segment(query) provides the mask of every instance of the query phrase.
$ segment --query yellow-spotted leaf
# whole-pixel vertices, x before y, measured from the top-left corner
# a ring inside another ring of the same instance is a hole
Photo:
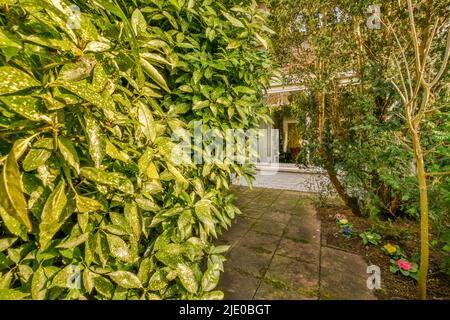
[[[106,236],[110,251],[112,256],[119,260],[123,262],[131,262],[131,255],[129,247],[121,237],[115,235],[107,234]]]
[[[105,150],[106,154],[112,158],[126,163],[129,162],[130,158],[125,152],[121,151],[113,144],[109,141],[106,141],[106,146]]]
[[[178,276],[182,284],[186,289],[189,293],[196,294],[198,290],[198,285],[193,271],[191,267],[185,263],[179,263],[177,266],[177,270]]]
[[[83,213],[87,213],[94,212],[101,209],[103,207],[102,206],[97,200],[90,198],[82,196],[76,195],[75,199],[76,201],[76,205],[78,212]]]
[[[42,84],[25,72],[10,66],[4,66],[0,68],[0,95],[10,94],[26,89],[33,87],[37,87]]]
[[[39,242],[42,249],[46,248],[49,243],[55,234],[60,228],[64,222],[61,218],[63,211],[67,203],[66,188],[66,184],[64,179],[61,179],[57,186],[50,195],[47,200],[43,208],[40,220],[41,220],[39,227]]]
[[[102,184],[110,186],[119,190],[127,194],[132,194],[134,191],[134,187],[132,182],[124,175],[119,173],[113,172],[106,172],[102,170],[90,167],[83,167],[80,171],[82,176],[91,181]]]
[[[21,290],[15,289],[0,289],[0,300],[21,300],[25,298],[30,296],[30,293],[19,291]]]
[[[80,169],[79,159],[76,151],[72,143],[69,139],[60,136],[59,138],[58,136],[58,147],[65,160],[74,168],[77,173],[79,173]]]
[[[45,114],[46,112],[44,103],[39,99],[28,96],[0,96],[0,101],[7,105],[9,109],[29,120],[34,121],[42,121],[51,122],[51,118]]]
[[[144,135],[149,141],[153,143],[155,141],[156,135],[156,130],[154,120],[151,112],[148,106],[141,102],[139,102],[138,105],[138,118],[140,125],[141,130]]]
[[[9,214],[23,224],[30,233],[32,229],[32,225],[28,213],[27,206],[23,190],[19,168],[15,157],[14,152],[10,152],[7,157],[2,172],[0,182],[0,204],[6,211]]]
[[[108,274],[109,277],[116,283],[122,287],[126,289],[129,289],[142,288],[142,284],[138,277],[133,273],[126,271],[116,271]]]
[[[130,202],[125,203],[125,209],[124,207],[125,216],[129,225],[131,228],[136,239],[139,240],[142,233],[143,226],[142,223],[142,217],[141,217],[139,209],[137,205],[134,201]]]
[[[140,62],[144,70],[149,76],[152,80],[156,82],[161,88],[170,93],[170,90],[164,78],[156,68],[144,58],[140,58]]]

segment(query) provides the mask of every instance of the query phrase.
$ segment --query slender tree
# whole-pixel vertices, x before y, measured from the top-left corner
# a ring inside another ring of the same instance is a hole
[[[399,55],[393,55],[393,62],[398,72],[396,79],[391,81],[401,98],[405,117],[411,137],[417,171],[420,199],[420,226],[421,234],[419,285],[419,295],[420,299],[426,299],[426,288],[429,260],[429,209],[427,183],[427,176],[432,175],[426,171],[424,150],[421,140],[420,129],[425,117],[429,115],[430,102],[433,98],[434,89],[439,86],[439,82],[447,69],[450,49],[450,33],[448,29],[449,22],[445,17],[433,14],[434,1],[424,1],[413,4],[412,0],[407,0],[407,10],[408,14],[410,39],[403,44],[393,25],[387,22],[399,46]],[[431,56],[434,40],[442,37],[447,39],[443,56],[437,58]],[[407,49],[408,44],[413,50],[412,63],[408,60]],[[416,16],[420,16],[422,21],[418,26],[416,22]]]

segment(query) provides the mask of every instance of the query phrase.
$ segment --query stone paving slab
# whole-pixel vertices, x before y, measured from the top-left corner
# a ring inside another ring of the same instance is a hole
[[[226,272],[221,275],[221,279],[219,284],[218,289],[223,291],[225,295],[225,300],[252,300],[261,281],[250,275],[244,274],[238,270],[234,270],[228,267]]]
[[[277,245],[279,240],[279,237],[268,234],[262,234],[252,229],[251,228],[241,240],[241,246],[251,249],[255,251],[273,255],[277,249]]]
[[[237,204],[243,212],[232,226],[219,237],[216,243],[230,245],[224,265],[225,272],[222,274],[218,289],[224,291],[225,299],[233,300],[238,299],[292,299],[296,300],[313,299],[372,299],[376,298],[366,286],[366,264],[362,257],[353,254],[323,246],[320,241],[320,222],[311,204],[311,199],[299,192],[258,188],[252,190],[242,186],[233,188],[238,199]]]
[[[256,278],[264,277],[265,273],[266,273],[271,261],[272,255],[268,253],[260,252],[244,247],[238,247],[233,249],[227,257],[227,260],[224,264],[224,268],[231,266],[234,271],[239,272],[246,275],[250,275]]]
[[[322,174],[312,173],[290,172],[279,171],[277,172],[258,171],[253,185],[260,188],[270,188],[282,190],[293,190],[303,192],[319,192],[323,187],[323,185],[331,185],[326,175]],[[234,183],[238,185],[243,186],[247,186],[247,183],[243,177]]]
[[[321,264],[321,282],[320,299],[345,299],[368,300],[376,299],[372,291],[368,289],[366,283],[368,275],[367,272],[367,265],[363,258],[360,256],[340,250],[324,247],[322,247]]]

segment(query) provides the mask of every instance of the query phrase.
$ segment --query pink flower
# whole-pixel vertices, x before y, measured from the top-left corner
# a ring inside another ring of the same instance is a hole
[[[402,259],[399,259],[397,262],[397,266],[401,269],[407,271],[408,271],[412,268],[412,264]]]
[[[335,218],[339,220],[346,219],[346,216],[343,214],[337,214],[336,213]]]

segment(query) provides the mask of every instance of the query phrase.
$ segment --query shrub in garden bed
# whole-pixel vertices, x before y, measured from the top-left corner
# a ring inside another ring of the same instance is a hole
[[[63,299],[133,299],[222,298],[222,293],[214,290],[218,282],[226,247],[214,247],[210,241],[230,224],[238,210],[227,192],[231,174],[251,177],[251,165],[181,163],[171,156],[176,142],[172,138],[176,130],[183,128],[192,133],[195,121],[202,121],[201,131],[252,128],[266,118],[262,104],[263,89],[268,85],[271,71],[270,61],[261,47],[266,46],[265,13],[252,1],[172,0],[114,1],[8,0],[0,5],[0,196],[0,298]]]

